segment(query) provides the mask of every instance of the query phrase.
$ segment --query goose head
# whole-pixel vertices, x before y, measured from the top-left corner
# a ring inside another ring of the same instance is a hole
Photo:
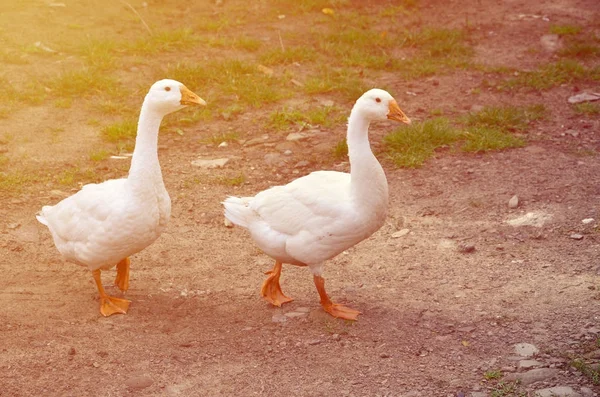
[[[363,94],[357,101],[355,106],[363,116],[369,121],[376,121],[388,119],[410,124],[411,120],[404,114],[393,97],[386,91],[381,89],[371,89]]]
[[[180,82],[169,79],[164,79],[154,83],[151,87],[145,99],[145,104],[150,108],[163,116],[181,109],[190,105],[198,105],[205,106],[206,102]]]

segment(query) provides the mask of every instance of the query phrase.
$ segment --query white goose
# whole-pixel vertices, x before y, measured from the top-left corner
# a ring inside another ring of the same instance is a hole
[[[350,174],[331,171],[318,171],[297,179],[286,185],[273,187],[259,193],[253,197],[229,197],[223,202],[226,217],[233,223],[248,229],[252,238],[261,250],[276,260],[275,265],[262,285],[261,294],[267,301],[277,306],[293,300],[283,294],[279,285],[282,263],[310,267],[323,309],[335,317],[351,320],[355,320],[360,312],[332,302],[326,293],[322,274],[323,262],[335,256],[370,236],[381,227],[387,214],[388,196],[388,187],[385,173],[371,150],[368,137],[368,128],[372,121],[391,119],[410,124],[410,120],[401,110],[392,96],[384,90],[372,89],[363,94],[356,102],[348,119],[347,140],[351,170]]]
[[[108,180],[102,183],[85,185],[80,191],[53,206],[44,206],[37,216],[37,220],[48,227],[58,250],[66,260],[87,267],[92,271],[100,296],[100,312],[105,316],[117,313],[126,313],[130,304],[129,300],[108,296],[101,283],[101,271],[117,265],[117,276],[114,283],[123,291],[127,291],[129,284],[129,256],[142,250],[154,242],[165,228],[170,217],[171,203],[163,182],[157,151],[157,145],[159,129],[163,117],[188,105],[206,105],[205,101],[177,81],[165,79],[153,84],[144,100],[139,117],[136,141],[128,178]]]

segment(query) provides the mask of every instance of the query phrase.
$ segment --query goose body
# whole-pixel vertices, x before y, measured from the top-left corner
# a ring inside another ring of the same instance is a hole
[[[158,132],[163,116],[192,104],[205,105],[204,101],[179,82],[172,80],[162,80],[155,83],[147,94],[141,109],[135,146],[128,178],[108,180],[102,183],[85,185],[80,191],[52,206],[44,206],[37,216],[38,221],[47,226],[57,249],[67,261],[86,267],[93,272],[101,298],[101,313],[106,316],[127,311],[129,301],[107,296],[100,281],[100,271],[117,265],[117,278],[114,283],[123,291],[127,291],[129,280],[129,256],[142,250],[154,242],[167,226],[171,210],[171,201],[163,182],[157,151]]]
[[[293,181],[286,185],[273,187],[259,193],[253,197],[229,197],[224,201],[225,215],[232,223],[248,229],[253,240],[262,251],[276,260],[276,265],[263,285],[261,293],[268,301],[278,306],[291,300],[282,293],[278,282],[282,263],[309,267],[313,274],[315,283],[325,310],[336,317],[355,319],[359,312],[331,302],[325,292],[322,274],[323,263],[370,236],[382,226],[386,218],[388,201],[388,187],[385,173],[371,150],[368,138],[368,128],[371,121],[390,119],[410,123],[409,119],[404,115],[391,95],[384,90],[374,89],[367,92],[357,100],[348,121],[347,139],[351,172],[317,171]]]

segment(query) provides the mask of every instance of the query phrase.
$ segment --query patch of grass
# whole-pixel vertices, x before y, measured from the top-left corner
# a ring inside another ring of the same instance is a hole
[[[89,40],[80,49],[81,54],[85,57],[89,66],[98,70],[106,70],[115,66],[116,59],[114,53],[117,47],[117,43],[110,40]]]
[[[9,160],[5,155],[0,154],[0,169],[3,168],[7,163],[8,165]]]
[[[558,55],[566,57],[577,58],[589,58],[594,57],[600,55],[600,48],[597,44],[600,40],[592,41],[588,39],[576,39],[570,40],[565,44],[565,46],[558,51]]]
[[[59,184],[67,186],[71,186],[81,182],[87,183],[90,182],[96,182],[99,180],[99,176],[95,173],[93,169],[87,168],[82,170],[78,168],[70,168],[62,171],[56,178]]]
[[[470,126],[476,126],[501,129],[501,130],[516,131],[524,130],[528,126],[530,122],[541,119],[544,115],[546,110],[544,106],[540,104],[531,106],[524,108],[511,106],[501,107],[486,107],[482,110],[476,113],[469,114],[465,119],[465,123]]]
[[[2,86],[2,90],[0,90],[0,102],[2,102],[6,105],[11,105],[17,103],[22,103],[32,105],[38,105],[44,101],[45,93],[35,81],[28,84],[21,84],[18,89],[13,86],[10,81],[2,76],[0,76],[0,85]]]
[[[130,44],[126,48],[127,52],[136,55],[150,55],[162,52],[176,51],[192,47],[198,42],[199,37],[195,35],[192,29],[186,28],[176,30],[159,32],[150,36],[146,36]]]
[[[361,78],[359,74],[352,70],[348,69],[343,69],[337,70],[329,68],[323,67],[314,76],[309,78],[305,81],[304,90],[308,94],[321,94],[333,92],[343,95],[345,99],[351,100],[355,100],[361,96],[368,88]]]
[[[416,0],[407,0],[399,2],[393,2],[396,4],[390,4],[384,8],[378,13],[379,17],[387,18],[400,17],[410,15],[413,9],[416,8],[417,2]]]
[[[126,140],[130,140],[135,139],[137,132],[137,122],[134,120],[127,120],[119,122],[107,126],[103,129],[102,133],[105,140],[109,142],[118,142]]]
[[[238,140],[240,135],[236,132],[228,132],[226,133],[214,134],[211,136],[200,140],[200,143],[207,144],[211,144],[218,145],[223,142],[234,142]]]
[[[440,58],[461,57],[473,55],[473,50],[470,46],[466,45],[467,39],[467,32],[463,30],[451,29],[425,28],[416,32],[405,31],[404,46],[417,48],[425,52],[429,57]]]
[[[338,9],[343,9],[343,7],[349,3],[349,0],[304,0],[300,1],[292,0],[285,1],[279,1],[276,3],[280,6],[280,10],[283,12],[285,9],[286,13],[294,14],[299,13],[320,12],[324,8],[333,8],[334,10]]]
[[[600,114],[600,104],[592,102],[586,102],[582,103],[575,104],[574,103],[573,108],[576,113],[592,116],[590,115],[596,115]]]
[[[502,377],[502,372],[499,370],[489,370],[484,373],[484,378],[487,380],[498,379]]]
[[[554,25],[554,24],[550,26],[550,33],[560,35],[574,35],[579,33],[583,29],[579,26],[575,25]]]
[[[347,158],[348,154],[348,148],[346,138],[344,138],[338,142],[334,147],[332,151],[332,152],[334,159],[338,160],[342,160]]]
[[[16,171],[14,172],[0,172],[0,191],[9,192],[13,193],[18,192],[26,185],[30,183],[35,183],[38,179],[27,173],[20,171]]]
[[[269,126],[274,129],[279,131],[284,130],[291,125],[297,124],[314,126],[317,125],[328,127],[337,123],[344,119],[338,109],[333,107],[319,106],[321,107],[312,108],[305,111],[282,109],[284,110],[277,110],[270,115]]]
[[[600,385],[600,369],[597,367],[593,367],[581,359],[575,359],[569,364],[575,368],[579,371],[585,376],[595,385]]]
[[[420,123],[414,123],[408,126],[400,128],[384,137],[385,151],[398,167],[416,168],[420,167],[424,161],[433,155],[438,148],[447,147],[458,141],[464,136],[463,132],[451,125],[448,119],[444,118],[436,118]]]
[[[72,98],[59,98],[54,101],[54,106],[58,108],[60,108],[67,109],[72,107],[72,102],[73,102]]]
[[[418,31],[406,31],[403,36],[397,39],[407,48],[414,49],[416,53],[405,59],[395,61],[392,66],[395,72],[407,79],[414,79],[434,75],[443,70],[463,69],[477,67],[471,64],[471,58],[474,52],[468,41],[468,35],[466,30],[425,28]]]
[[[571,83],[576,80],[588,78],[595,78],[595,70],[589,70],[579,63],[572,60],[562,60],[555,63],[542,66],[537,70],[528,72],[521,72],[518,76],[506,81],[503,87],[511,89],[524,87],[542,90],[548,89],[566,83]]]
[[[465,131],[466,136],[465,143],[461,146],[461,150],[468,152],[477,153],[503,149],[521,147],[525,146],[525,141],[521,138],[505,132],[497,128],[481,126],[476,126]]]
[[[65,71],[55,78],[47,82],[48,87],[52,90],[52,95],[56,97],[85,97],[101,93],[110,95],[117,93],[118,84],[115,78],[109,75],[105,74],[101,70],[91,68],[77,71]]]
[[[109,152],[103,149],[101,149],[90,153],[89,158],[92,161],[98,162],[106,159],[110,156]]]
[[[396,37],[392,35],[384,34],[368,28],[363,29],[352,27],[342,26],[334,33],[326,35],[317,35],[314,39],[317,44],[318,52],[323,54],[330,58],[340,59],[342,65],[346,66],[366,68],[377,70],[391,69],[394,65],[394,58],[389,55],[396,45]]]
[[[234,97],[240,102],[255,107],[259,107],[265,104],[272,103],[288,96],[289,92],[281,84],[279,80],[270,77],[259,71],[255,64],[239,60],[229,59],[221,61],[215,61],[202,65],[194,65],[182,63],[170,66],[166,74],[172,78],[186,83],[188,87],[200,86],[204,87],[209,86],[222,98],[229,95]],[[222,100],[212,105],[218,108],[224,104],[228,105],[232,103],[226,100]]]
[[[243,184],[246,180],[245,174],[241,173],[237,175],[232,177],[222,176],[215,179],[214,182],[217,184],[227,186],[239,186]]]
[[[254,38],[243,36],[233,38],[223,37],[214,37],[209,39],[207,43],[210,47],[221,48],[228,48],[238,50],[242,50],[250,52],[254,52],[258,50],[262,46],[262,42],[259,40]]]
[[[518,383],[514,382],[511,383],[499,382],[490,393],[490,397],[527,397],[527,392],[521,391],[519,390]]]
[[[214,32],[219,32],[226,29],[232,25],[230,21],[227,18],[223,17],[217,19],[215,18],[211,18],[205,17],[207,18],[201,18],[195,26],[195,30],[199,31]]]
[[[267,66],[280,65],[287,65],[295,62],[302,63],[315,61],[318,55],[318,54],[313,48],[297,46],[298,47],[289,47],[282,51],[282,50],[278,48],[272,49],[261,54],[259,58],[260,62]]]
[[[21,65],[28,64],[29,62],[26,57],[25,57],[21,54],[17,52],[9,51],[5,49],[1,49],[3,50],[0,50],[0,62],[3,63],[8,64]]]

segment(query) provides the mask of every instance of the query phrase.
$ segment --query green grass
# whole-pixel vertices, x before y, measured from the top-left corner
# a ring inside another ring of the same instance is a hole
[[[171,65],[168,69],[166,74],[179,81],[185,82],[188,87],[205,87],[210,91],[219,93],[219,101],[212,102],[210,107],[223,108],[231,105],[231,98],[241,103],[255,107],[259,107],[265,104],[272,103],[289,96],[289,92],[280,80],[267,76],[258,69],[256,64],[251,62],[232,59],[221,60],[209,62],[202,65],[182,63]]]
[[[593,79],[595,80],[600,78],[600,73],[595,69],[588,69],[579,63],[573,60],[560,60],[558,62],[542,66],[535,71],[521,72],[518,76],[506,81],[503,87],[508,89],[523,88],[531,88],[539,90],[545,90],[566,83],[571,83],[577,80],[586,79]]]
[[[214,179],[214,183],[225,186],[239,186],[243,184],[246,180],[246,178],[244,174],[243,173],[239,173],[239,174],[232,177],[224,176],[218,177]]]
[[[477,153],[505,149],[510,148],[523,147],[526,143],[524,139],[515,136],[509,133],[504,132],[497,128],[481,126],[477,126],[466,130],[466,137],[465,142],[461,147],[462,151]]]
[[[316,60],[318,56],[318,52],[312,48],[305,46],[298,46],[294,47],[289,47],[282,50],[279,48],[275,48],[262,53],[259,58],[261,63],[268,66],[281,65],[287,65],[296,62],[303,64],[303,63],[312,62]]]
[[[116,143],[130,140],[135,139],[137,131],[137,121],[131,120],[127,120],[119,122],[107,126],[103,129],[102,133],[105,140]]]
[[[73,99],[68,97],[64,97],[66,98],[57,98],[54,102],[54,106],[58,108],[60,108],[67,109],[72,107]]]
[[[574,111],[577,113],[590,116],[600,114],[600,105],[599,103],[589,102],[586,102],[582,103],[574,104],[573,107]]]
[[[346,139],[345,138],[341,140],[333,147],[332,154],[335,160],[342,160],[347,158],[348,154],[348,148]]]
[[[472,56],[474,50],[467,44],[468,38],[467,32],[463,30],[451,29],[425,28],[417,32],[406,31],[404,35],[404,45],[410,47],[417,48],[424,52],[429,56],[435,58],[446,58]]]
[[[527,392],[520,391],[517,382],[510,383],[500,382],[491,390],[490,397],[526,397],[528,396]]]
[[[200,143],[218,145],[223,142],[234,142],[238,140],[240,135],[236,132],[228,132],[226,133],[213,134],[212,136],[200,140]]]
[[[323,66],[311,77],[304,82],[304,91],[308,94],[321,94],[334,92],[342,96],[348,100],[356,100],[366,91],[368,87],[357,72],[351,69],[333,69]]]
[[[212,37],[207,40],[206,43],[208,46],[216,48],[226,48],[236,50],[243,50],[249,52],[255,52],[259,50],[262,45],[262,41],[254,38],[243,36],[230,38],[228,37]]]
[[[403,126],[384,137],[385,151],[398,167],[415,168],[419,167],[438,150],[444,148],[459,149],[464,152],[471,153],[478,153],[526,146],[526,142],[523,138],[516,136],[513,132],[524,132],[533,121],[539,120],[544,117],[545,109],[542,105],[533,105],[525,108],[511,107],[487,107],[479,112],[471,114],[457,120],[463,127],[455,127],[448,118],[439,117],[420,123],[414,123],[409,126]]]
[[[478,126],[492,128],[498,128],[502,130],[515,131],[520,131],[526,129],[530,122],[543,118],[546,111],[544,105],[534,105],[524,108],[511,106],[501,107],[486,107],[478,113],[472,113],[465,117],[465,123],[470,126]]]
[[[554,24],[550,26],[550,33],[560,35],[574,35],[580,33],[582,29],[580,26],[574,25],[554,25]]]
[[[162,31],[149,36],[145,36],[126,46],[126,52],[133,55],[152,55],[164,52],[172,52],[191,48],[198,43],[199,37],[195,35],[193,30],[188,28],[186,28],[168,31]]]
[[[115,67],[117,59],[116,60],[115,51],[118,45],[115,41],[109,40],[89,40],[82,45],[80,49],[80,53],[86,60],[89,66],[97,70],[106,70]]]
[[[0,75],[0,84],[2,88],[0,91],[0,102],[7,106],[7,111],[11,109],[13,105],[20,103],[30,105],[38,105],[42,103],[46,96],[46,94],[37,82],[31,82],[27,84],[20,84],[18,89],[6,78]]]
[[[575,359],[569,364],[578,370],[585,376],[595,385],[600,385],[600,371],[597,369],[595,369],[587,363],[581,359]]]
[[[293,125],[307,125],[314,126],[319,125],[325,127],[329,127],[338,123],[344,120],[344,116],[337,108],[333,107],[320,106],[306,110],[293,110],[285,109],[276,111],[271,114],[269,120],[269,127],[275,130],[280,131],[284,130]]]
[[[103,149],[101,149],[90,153],[89,158],[92,161],[97,162],[102,161],[106,159],[110,156],[109,152]]]
[[[224,17],[217,18],[201,17],[195,26],[195,31],[215,32],[219,32],[225,30],[233,25],[230,20]]]
[[[96,182],[100,180],[99,176],[95,173],[94,169],[90,168],[81,169],[77,167],[73,167],[75,168],[66,169],[59,173],[55,178],[60,185],[68,186],[72,186],[81,183],[87,183]]]
[[[304,0],[300,1],[294,0],[281,0],[277,2],[280,13],[297,14],[301,13],[320,12],[324,8],[332,8],[335,10],[343,9],[349,2],[349,0]]]
[[[408,126],[404,126],[389,134],[384,137],[385,151],[395,164],[400,167],[413,168],[419,167],[429,158],[434,154],[437,149],[444,147],[448,147],[460,140],[464,135],[462,131],[451,125],[448,119],[444,118],[436,118],[420,123],[414,123]]]
[[[484,373],[484,378],[487,380],[498,379],[502,377],[502,372],[498,370],[490,370]]]
[[[118,84],[115,78],[109,74],[97,69],[90,68],[88,69],[73,71],[66,71],[62,73],[55,78],[47,82],[48,87],[52,90],[52,96],[57,97],[87,97],[102,94],[115,95],[118,90]]]
[[[569,40],[565,45],[565,46],[558,51],[558,55],[565,57],[576,58],[590,58],[595,57],[600,55],[600,47],[598,44],[600,40],[590,41],[592,40],[580,40],[576,39],[574,40]]]
[[[19,170],[12,172],[0,172],[0,191],[7,192],[16,193],[20,191],[24,186],[28,184],[37,182],[38,179],[32,175]]]

